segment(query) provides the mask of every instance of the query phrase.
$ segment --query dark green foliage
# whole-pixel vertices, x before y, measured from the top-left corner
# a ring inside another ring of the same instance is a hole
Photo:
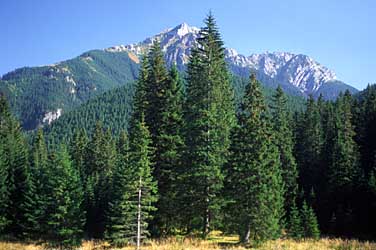
[[[319,106],[311,96],[307,102],[307,107],[305,112],[303,115],[297,122],[298,129],[296,151],[298,165],[300,166],[300,184],[303,188],[305,193],[308,195],[312,188],[317,190],[319,181],[319,177],[322,170],[322,161],[323,157],[322,153],[324,141],[323,126]]]
[[[50,244],[65,249],[69,249],[80,246],[85,218],[85,213],[82,208],[83,196],[83,192],[79,173],[72,164],[66,148],[62,145],[58,151],[51,153],[49,159],[50,173],[48,183],[48,189],[50,190],[48,202],[48,209],[46,214],[45,214],[47,222],[47,238]]]
[[[104,233],[105,229],[106,216],[112,183],[112,175],[116,162],[116,151],[115,142],[108,130],[104,131],[101,123],[97,123],[92,139],[88,144],[88,148],[86,162],[86,179],[85,183],[86,195],[85,200],[86,204],[87,218],[86,228],[90,236],[95,237],[102,237]]]
[[[18,69],[3,76],[0,82],[0,92],[4,93],[8,97],[13,111],[21,121],[22,127],[28,130],[36,128],[42,122],[43,118],[47,112],[54,111],[60,108],[65,112],[69,111],[90,99],[108,90],[124,85],[130,86],[137,76],[138,68],[138,64],[129,57],[128,52],[114,53],[101,50],[94,50],[85,53],[80,56],[73,59],[49,66]]]
[[[335,192],[346,189],[345,191],[350,191],[347,189],[351,189],[355,179],[359,174],[359,161],[358,148],[354,140],[355,135],[354,128],[352,124],[351,96],[349,92],[347,92],[342,96],[341,94],[337,102],[337,108],[336,113],[337,117],[335,125],[336,127],[336,133],[334,139],[331,164],[329,171],[329,183]]]
[[[5,157],[3,153],[3,144],[1,140],[0,143],[0,204],[3,204],[0,208],[0,235],[2,234],[4,230],[8,223],[7,217],[6,216],[8,197],[8,188],[6,184],[8,172],[7,170],[7,166],[5,163]]]
[[[209,14],[187,66],[187,87],[174,66],[168,72],[160,46],[156,41],[142,63],[135,89],[131,82],[139,67],[129,61],[128,53],[111,53],[103,51],[92,51],[70,61],[53,66],[18,70],[3,77],[0,84],[0,90],[10,96],[13,110],[20,117],[25,128],[33,128],[38,125],[45,112],[63,108],[66,113],[57,121],[32,134],[28,145],[19,124],[12,115],[4,96],[0,94],[0,236],[46,240],[52,247],[66,249],[77,247],[84,235],[88,238],[106,238],[112,245],[119,246],[135,243],[139,214],[142,239],[150,235],[163,236],[175,233],[196,233],[199,229],[205,237],[212,228],[239,233],[241,241],[256,243],[279,237],[283,228],[291,238],[319,238],[321,229],[325,235],[370,238],[375,237],[376,210],[376,88],[372,85],[354,98],[348,91],[335,101],[324,101],[324,96],[307,99],[306,108],[302,108],[303,99],[283,95],[282,86],[275,91],[261,86],[253,74],[249,83],[238,76],[230,76],[226,68],[223,45],[213,17]],[[298,175],[301,195],[296,198],[298,189],[296,181]],[[271,84],[270,80],[258,72],[259,78]],[[61,142],[70,143],[69,152],[64,146],[60,147]],[[102,94],[106,90],[121,85],[127,85]],[[87,100],[89,101],[77,109],[68,111]],[[297,111],[293,120],[290,111]],[[270,86],[277,87],[275,79]],[[76,93],[68,92],[74,86]],[[287,89],[291,95],[295,89]]]
[[[88,152],[88,148],[89,140],[87,136],[86,132],[84,129],[81,129],[77,130],[74,136],[72,144],[70,148],[70,154],[72,159],[72,163],[79,172],[82,183],[85,183],[86,177],[88,174],[86,161],[88,157],[87,152]]]
[[[154,205],[157,200],[157,183],[153,180],[152,171],[152,155],[151,140],[149,132],[142,117],[140,122],[134,123],[134,127],[130,128],[132,132],[130,136],[129,152],[127,156],[128,160],[117,165],[118,167],[114,177],[114,183],[113,187],[115,198],[111,201],[110,206],[111,215],[107,235],[111,242],[116,245],[123,245],[127,243],[135,243],[137,234],[137,230],[138,214],[140,213],[141,235],[142,239],[149,235],[148,228],[148,224],[152,218],[151,213],[156,210]]]
[[[288,212],[293,204],[296,198],[298,185],[297,184],[298,172],[295,157],[293,154],[294,146],[292,126],[292,117],[287,108],[287,99],[280,86],[277,89],[273,99],[273,104],[271,105],[271,109],[273,125],[273,130],[275,134],[274,141],[278,148],[280,153],[280,157],[282,173],[285,189],[285,211]]]
[[[289,218],[288,227],[288,236],[296,240],[300,239],[303,237],[304,233],[304,229],[302,223],[302,219],[299,212],[298,207],[297,209],[296,205],[294,201],[292,205],[290,208]]]
[[[211,14],[205,19],[205,27],[201,29],[198,40],[199,47],[193,49],[188,66],[188,73],[187,100],[185,105],[186,139],[186,149],[184,174],[186,183],[184,197],[187,206],[190,210],[185,219],[190,222],[189,228],[193,227],[201,228],[204,235],[208,233],[212,225],[211,224],[221,206],[220,192],[223,186],[224,175],[222,169],[228,155],[228,149],[230,142],[230,131],[234,123],[234,113],[233,92],[231,88],[229,75],[224,58],[224,50],[218,29]]]
[[[148,58],[147,56],[143,56],[143,57],[139,74],[136,84],[135,92],[133,100],[133,106],[132,115],[130,123],[131,128],[133,125],[134,127],[133,123],[138,123],[141,118],[142,115],[146,113],[146,110],[149,104],[149,100],[147,100],[147,86],[149,71],[149,65]]]
[[[158,187],[159,199],[157,205],[158,212],[155,217],[154,233],[163,235],[170,234],[173,229],[177,227],[177,222],[179,219],[179,210],[177,192],[179,184],[178,176],[181,171],[183,143],[182,130],[183,126],[182,111],[182,104],[183,100],[181,83],[177,69],[173,66],[166,81],[165,85],[162,89],[164,96],[161,104],[160,117],[160,122],[158,123],[157,134],[154,140],[155,155],[154,160],[155,166],[154,175],[158,182]]]
[[[128,123],[132,108],[133,86],[126,86],[113,90],[112,90],[96,98],[92,99],[75,110],[65,113],[56,121],[49,126],[44,127],[46,138],[49,143],[57,143],[62,142],[70,144],[73,139],[75,134],[82,129],[86,131],[87,136],[92,137],[96,122],[99,121],[103,124],[104,128],[109,129],[115,135],[119,135],[120,131],[128,127]]]
[[[5,184],[7,188],[6,192],[7,198],[4,204],[2,205],[5,211],[5,216],[3,215],[2,221],[6,222],[5,233],[12,234],[18,236],[24,235],[30,227],[30,222],[34,220],[31,209],[34,209],[33,199],[33,195],[35,191],[30,171],[30,168],[28,152],[28,146],[23,135],[19,124],[11,114],[7,103],[5,97],[1,95],[0,98],[0,141],[2,144],[2,151],[1,158],[6,170],[5,178]]]
[[[336,102],[335,119],[335,132],[333,140],[333,147],[331,153],[331,159],[328,171],[328,183],[332,207],[332,211],[336,216],[336,229],[344,234],[350,234],[353,223],[353,212],[354,208],[353,201],[356,188],[359,185],[360,171],[358,147],[355,142],[355,136],[354,127],[352,123],[352,108],[351,95],[347,91],[344,95],[340,95]]]
[[[39,129],[33,143],[32,148],[31,157],[32,155],[32,175],[34,180],[35,188],[35,192],[33,196],[34,206],[36,206],[32,208],[33,212],[33,220],[30,226],[30,232],[32,237],[38,238],[46,231],[47,219],[46,215],[48,207],[48,199],[49,199],[51,190],[49,189],[48,182],[50,178],[50,167],[52,167],[48,165],[48,154],[42,129]]]
[[[253,241],[259,242],[279,236],[281,229],[280,223],[283,215],[284,193],[278,147],[273,143],[274,137],[270,128],[270,123],[267,116],[267,111],[264,100],[260,90],[260,83],[256,80],[255,75],[251,75],[250,82],[246,89],[246,93],[238,115],[238,126],[234,129],[232,145],[230,149],[231,154],[228,166],[227,190],[229,190],[229,197],[232,201],[230,205],[233,215],[231,219],[236,221],[240,228],[239,228],[241,239],[245,242]]]
[[[135,221],[132,221],[133,217],[132,214],[134,207],[130,202],[131,198],[130,190],[132,189],[131,179],[130,178],[132,174],[129,159],[129,144],[127,136],[125,132],[122,132],[117,145],[117,161],[113,176],[113,180],[111,190],[111,199],[109,202],[109,207],[107,215],[106,231],[105,236],[107,240],[109,240],[112,245],[121,246],[134,241],[135,231]]]
[[[303,237],[308,238],[318,239],[320,236],[320,232],[316,216],[312,207],[308,206],[306,202],[303,202],[303,204],[301,212],[301,219],[303,227]]]
[[[131,230],[127,233],[132,235],[134,241],[137,231],[135,226],[137,222],[138,206],[140,206],[141,224],[141,236],[144,238],[149,235],[148,229],[148,225],[152,217],[152,212],[156,211],[155,203],[158,199],[157,192],[157,183],[153,178],[152,174],[153,170],[153,163],[151,162],[153,150],[150,146],[151,144],[151,136],[141,115],[141,121],[135,123],[133,128],[131,128],[129,152],[129,166],[130,170],[129,179],[129,184],[127,192],[130,198],[126,201],[129,208],[129,219],[132,223],[130,222]]]

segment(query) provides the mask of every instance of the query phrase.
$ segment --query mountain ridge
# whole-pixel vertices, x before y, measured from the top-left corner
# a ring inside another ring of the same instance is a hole
[[[53,64],[43,66],[19,68],[5,74],[0,79],[0,91],[6,95],[10,102],[13,113],[17,115],[25,129],[29,130],[52,122],[61,116],[60,115],[81,105],[92,98],[117,87],[132,84],[137,77],[140,59],[155,39],[159,39],[168,65],[176,64],[183,72],[189,59],[189,52],[199,34],[199,29],[183,23],[175,27],[167,29],[154,36],[145,39],[141,42],[127,45],[119,45],[103,49],[84,52],[80,56]],[[335,99],[340,92],[348,89],[353,93],[357,93],[356,89],[337,80],[334,72],[321,65],[308,56],[304,55],[297,55],[287,52],[268,52],[246,56],[241,55],[234,49],[225,49],[225,55],[229,70],[238,77],[243,78],[247,77],[251,71],[255,71],[257,77],[267,88],[272,89],[280,85],[287,94],[306,97],[311,94],[316,97],[321,94],[327,99]]]
[[[254,53],[248,56],[240,54],[233,48],[225,48],[225,54],[226,60],[229,64],[240,68],[258,71],[268,77],[284,85],[290,84],[298,89],[304,96],[313,95],[325,84],[329,84],[334,81],[339,82],[334,71],[329,69],[308,56],[303,54],[296,54],[288,52],[274,52]],[[139,56],[146,52],[154,40],[158,40],[161,44],[162,49],[165,53],[166,62],[169,65],[176,63],[180,69],[184,69],[184,65],[188,62],[190,50],[194,45],[196,39],[199,35],[200,28],[189,26],[186,22],[175,27],[167,29],[159,33],[140,42],[127,45],[120,45],[107,48],[103,50],[116,53],[116,52],[129,51]],[[354,92],[358,91],[353,87],[346,84],[350,91]]]

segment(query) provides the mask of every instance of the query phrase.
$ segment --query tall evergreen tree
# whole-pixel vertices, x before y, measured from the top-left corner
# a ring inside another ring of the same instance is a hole
[[[348,90],[344,95],[339,97],[336,104],[336,120],[335,124],[336,128],[336,132],[334,138],[330,165],[328,171],[329,191],[331,195],[332,212],[335,213],[337,220],[337,229],[342,231],[342,233],[349,233],[351,230],[352,220],[352,211],[354,207],[352,204],[354,192],[360,176],[359,157],[358,148],[354,140],[355,136],[354,127],[352,123],[352,117],[351,96]]]
[[[159,199],[157,205],[158,209],[155,218],[154,233],[159,234],[169,234],[177,225],[179,218],[177,190],[178,183],[178,176],[181,166],[181,154],[183,147],[182,128],[183,124],[182,115],[182,102],[183,98],[182,94],[181,83],[177,69],[174,65],[170,71],[168,81],[162,89],[165,96],[162,103],[160,113],[160,121],[158,125],[158,133],[154,140],[153,146],[155,150],[154,162],[155,166],[154,176],[158,182],[158,187]]]
[[[86,178],[88,173],[86,167],[87,167],[85,163],[86,161],[88,149],[87,149],[89,141],[89,140],[86,133],[84,129],[81,129],[77,130],[73,138],[72,145],[71,143],[70,150],[70,154],[72,158],[72,164],[78,169],[82,183],[85,183]]]
[[[8,198],[4,206],[6,208],[5,219],[8,223],[5,229],[5,233],[21,236],[28,230],[30,221],[33,221],[31,208],[34,208],[33,199],[33,195],[35,189],[31,175],[30,168],[27,143],[23,135],[19,124],[11,114],[8,105],[4,96],[0,95],[0,142],[2,142],[2,159],[7,169],[6,180],[5,182],[7,187]]]
[[[311,95],[307,102],[307,107],[300,125],[300,135],[298,135],[297,142],[298,143],[297,148],[298,148],[297,157],[298,163],[300,167],[300,184],[303,188],[305,194],[309,194],[312,188],[317,191],[317,185],[320,174],[322,170],[322,153],[324,141],[324,137],[321,117],[320,110],[317,103]]]
[[[135,217],[132,214],[134,207],[130,202],[132,194],[131,193],[132,187],[130,182],[132,174],[130,165],[129,164],[129,145],[128,138],[125,132],[122,132],[117,143],[117,153],[118,153],[116,166],[114,170],[111,194],[111,198],[109,202],[109,209],[107,215],[106,231],[105,235],[112,245],[118,246],[122,246],[134,240],[135,232],[135,222],[131,220]]]
[[[83,201],[83,192],[79,173],[72,164],[66,148],[63,144],[57,152],[53,152],[50,157],[49,162],[51,173],[48,184],[51,191],[49,198],[49,209],[47,214],[47,232],[50,245],[51,244],[66,249],[70,249],[80,245],[84,226],[85,216],[82,205]]]
[[[376,129],[374,125],[376,122],[376,89],[375,85],[369,86],[363,91],[363,93],[361,97],[357,106],[359,108],[357,120],[357,139],[360,146],[361,157],[362,167],[366,175],[373,171],[374,163],[376,160]]]
[[[182,146],[181,130],[182,124],[182,112],[181,108],[182,96],[180,82],[177,70],[173,70],[170,75],[168,74],[159,41],[155,40],[149,52],[147,59],[147,65],[144,66],[140,74],[139,85],[137,91],[138,95],[135,98],[135,106],[141,106],[144,110],[146,124],[150,130],[153,148],[155,149],[152,161],[155,163],[153,176],[158,180],[158,188],[161,198],[157,204],[158,210],[158,214],[155,218],[153,224],[153,233],[158,234],[165,234],[171,231],[173,222],[176,215],[172,209],[176,207],[174,186],[176,169],[180,160],[180,153]],[[134,116],[140,112],[136,108]],[[148,71],[143,74],[143,70]],[[145,101],[141,100],[145,97]]]
[[[260,85],[254,74],[251,74],[250,81],[246,88],[245,96],[240,108],[240,112],[238,116],[238,127],[235,129],[232,142],[228,173],[227,188],[230,192],[230,196],[233,200],[232,209],[233,213],[233,219],[238,223],[240,232],[241,239],[247,243],[251,240],[257,242],[276,237],[280,234],[281,229],[280,224],[284,212],[283,206],[284,202],[283,198],[284,192],[280,166],[279,153],[277,147],[273,144],[274,137],[270,128],[270,123],[267,118],[265,102],[260,89]]]
[[[291,125],[291,116],[287,108],[287,99],[280,86],[278,86],[275,93],[271,107],[273,126],[273,130],[275,134],[274,142],[278,147],[280,154],[280,158],[283,178],[286,192],[285,193],[285,209],[288,213],[293,204],[296,198],[297,192],[297,183],[298,173],[296,161],[293,152],[294,148],[293,133]]]
[[[45,233],[47,221],[46,215],[48,207],[48,198],[50,195],[50,191],[47,184],[50,176],[50,173],[48,163],[48,155],[47,148],[44,137],[42,129],[39,129],[33,143],[32,151],[31,153],[32,157],[31,161],[32,165],[32,173],[35,185],[35,191],[33,195],[34,204],[35,206],[31,208],[33,213],[32,220],[30,226],[30,233],[32,233],[34,237],[39,237]]]
[[[85,200],[87,212],[87,221],[86,228],[90,237],[102,237],[105,229],[106,213],[108,206],[111,188],[112,174],[116,161],[116,151],[115,143],[109,131],[105,132],[104,131],[101,124],[97,123],[92,139],[88,145],[87,172],[87,179],[85,184],[86,194]]]
[[[133,99],[133,104],[132,115],[130,119],[129,126],[127,127],[131,128],[134,127],[137,122],[141,119],[141,115],[146,113],[146,111],[149,105],[148,104],[147,92],[148,88],[147,84],[148,80],[149,70],[149,66],[148,57],[145,55],[143,55],[140,69],[138,79],[137,78],[135,93]]]
[[[6,215],[8,199],[8,189],[6,184],[8,171],[7,172],[7,167],[4,160],[5,157],[3,153],[3,144],[1,140],[0,141],[0,204],[3,204],[0,208],[0,235],[2,235],[3,231],[6,227],[8,223],[8,221]]]
[[[154,203],[158,200],[157,191],[157,183],[153,178],[152,174],[153,170],[153,163],[151,162],[153,151],[154,149],[150,147],[151,141],[150,134],[142,116],[140,121],[131,131],[130,139],[129,162],[132,173],[130,181],[132,188],[129,193],[134,196],[131,200],[132,204],[137,204],[137,212],[138,218],[134,221],[138,223],[138,242],[142,236],[143,237],[148,236],[148,223],[152,218],[152,212],[156,210]],[[135,203],[133,198],[137,199]]]
[[[220,192],[223,186],[223,166],[228,156],[228,150],[230,142],[230,132],[235,120],[233,98],[233,91],[230,84],[229,76],[224,57],[224,50],[220,35],[213,16],[209,14],[205,21],[205,27],[201,29],[196,47],[192,51],[188,67],[188,75],[187,98],[184,112],[186,125],[185,130],[185,141],[186,145],[184,166],[185,191],[183,195],[186,207],[190,207],[190,211],[184,214],[185,220],[191,222],[188,227],[200,227],[205,236],[210,230],[212,221],[215,217],[221,206]]]
[[[156,144],[156,138],[161,134],[160,127],[163,117],[163,112],[165,111],[166,95],[167,95],[166,91],[168,88],[168,74],[161,47],[159,40],[155,40],[149,52],[147,61],[148,63],[148,70],[146,84],[146,97],[147,103],[145,113],[145,122],[149,128],[150,134],[154,144]],[[156,166],[156,170],[158,173],[158,166]]]

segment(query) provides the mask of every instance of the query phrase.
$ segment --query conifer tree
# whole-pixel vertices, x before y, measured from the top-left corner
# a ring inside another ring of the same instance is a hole
[[[336,214],[337,228],[341,230],[344,233],[350,233],[352,223],[351,219],[352,215],[351,212],[354,208],[353,202],[356,186],[359,181],[360,173],[358,148],[354,140],[355,135],[354,128],[352,124],[351,96],[348,90],[346,93],[338,98],[336,105],[336,119],[335,123],[336,129],[335,135],[333,141],[333,146],[330,164],[328,171],[328,181],[332,207],[332,212]]]
[[[78,129],[73,137],[73,141],[71,146],[70,147],[70,154],[72,158],[72,163],[78,170],[80,174],[81,182],[84,184],[88,173],[86,168],[86,164],[85,164],[87,156],[88,149],[87,148],[89,141],[89,140],[86,133],[83,129]]]
[[[133,99],[133,104],[132,115],[130,119],[129,126],[130,128],[135,126],[134,122],[135,123],[139,122],[141,118],[141,114],[145,114],[148,107],[147,90],[147,86],[149,71],[149,66],[148,57],[145,55],[143,55],[140,69],[138,79],[137,78],[135,93]]]
[[[300,129],[300,134],[297,139],[298,147],[297,157],[298,163],[300,167],[300,183],[304,190],[305,194],[309,194],[309,193],[313,187],[315,191],[318,189],[317,185],[320,174],[322,170],[322,161],[323,157],[322,153],[324,141],[324,137],[321,116],[319,108],[317,104],[311,95],[307,102],[307,107],[303,118],[300,122],[300,126],[303,126]]]
[[[130,203],[132,194],[130,193],[132,189],[130,181],[132,174],[129,162],[129,143],[125,132],[122,132],[117,145],[118,158],[116,166],[114,170],[111,194],[111,198],[109,202],[109,207],[107,215],[106,231],[105,236],[108,241],[113,245],[120,247],[132,242],[135,240],[135,226],[134,216],[132,216],[132,211],[134,214],[135,205]]]
[[[315,213],[311,206],[308,206],[306,202],[304,200],[301,212],[301,217],[303,228],[303,235],[305,238],[309,238],[318,239],[320,236],[319,226],[317,220]]]
[[[158,40],[155,40],[149,52],[147,61],[148,63],[148,70],[146,84],[146,99],[147,103],[145,113],[145,121],[149,129],[153,144],[156,144],[156,138],[161,134],[160,127],[163,117],[163,113],[165,110],[167,94],[166,91],[168,87],[168,74],[160,43]],[[156,166],[157,176],[158,174],[158,166]]]
[[[7,167],[4,160],[5,156],[3,154],[3,144],[1,140],[0,141],[0,204],[2,204],[2,206],[0,206],[0,235],[2,235],[3,231],[6,227],[8,223],[6,215],[8,199],[8,189],[6,184],[8,171],[7,172]]]
[[[233,199],[233,204],[231,208],[233,212],[233,218],[238,224],[242,241],[247,243],[251,241],[260,242],[271,238],[278,237],[281,229],[280,224],[283,213],[283,194],[283,183],[281,173],[278,148],[272,143],[274,138],[270,128],[270,123],[266,115],[266,108],[259,84],[254,74],[251,74],[250,81],[246,88],[245,96],[240,108],[240,112],[238,115],[238,126],[234,131],[230,157],[227,184],[230,191],[229,197]]]
[[[46,219],[46,215],[48,207],[48,198],[50,195],[50,191],[48,188],[48,182],[50,175],[48,163],[48,154],[42,129],[39,129],[37,133],[36,137],[33,143],[32,152],[32,157],[31,161],[32,165],[32,173],[34,181],[35,187],[35,191],[33,195],[34,205],[36,205],[32,208],[33,218],[34,218],[30,226],[30,230],[34,237],[39,237],[44,234],[46,229],[45,227],[47,223]]]
[[[282,172],[285,188],[285,209],[287,213],[292,206],[296,198],[297,192],[297,181],[298,175],[297,166],[295,158],[293,154],[294,145],[293,138],[293,132],[291,126],[291,117],[289,112],[287,109],[287,99],[280,86],[278,86],[275,93],[271,107],[273,126],[275,137],[274,141],[278,148],[280,153],[280,157]]]
[[[231,87],[229,75],[224,58],[224,50],[220,35],[213,16],[209,14],[205,21],[205,27],[200,30],[196,48],[193,47],[188,65],[188,76],[187,97],[184,114],[186,123],[185,132],[185,140],[186,146],[184,175],[185,191],[183,195],[186,207],[190,207],[190,211],[184,215],[186,222],[190,221],[189,228],[198,227],[202,229],[203,235],[207,235],[211,228],[211,223],[222,205],[222,200],[219,195],[223,185],[223,166],[228,156],[228,150],[230,142],[230,133],[235,121],[235,110],[233,100],[233,91]]]
[[[5,220],[7,224],[5,229],[5,233],[12,234],[16,236],[21,236],[25,234],[30,226],[30,221],[34,221],[33,215],[30,209],[34,208],[33,199],[33,195],[35,189],[30,171],[30,167],[27,144],[23,135],[19,124],[11,114],[8,105],[4,96],[0,95],[0,142],[2,142],[2,156],[3,164],[5,164],[7,172],[5,181],[8,195],[6,203],[3,205],[6,209],[5,214]]]
[[[337,108],[336,113],[338,114],[336,122],[336,134],[334,140],[331,165],[329,171],[329,181],[331,186],[336,192],[344,189],[351,188],[356,176],[359,172],[359,158],[358,149],[354,139],[355,134],[354,127],[352,124],[351,97],[350,93],[346,91],[345,95],[339,97],[337,101]]]
[[[47,215],[47,231],[49,243],[60,248],[69,249],[80,246],[85,218],[85,214],[82,207],[83,199],[83,192],[79,173],[72,164],[66,148],[63,144],[57,152],[53,152],[50,156],[49,163],[51,171],[49,178],[48,184],[51,191],[49,198],[49,209]]]
[[[298,209],[296,206],[295,202],[294,201],[290,210],[289,220],[288,227],[288,236],[296,240],[301,239],[303,236],[303,227],[300,214]]]
[[[183,147],[182,128],[183,124],[182,117],[182,95],[181,84],[178,71],[174,65],[170,71],[168,80],[163,89],[165,96],[161,106],[161,111],[160,122],[158,125],[158,133],[155,138],[153,144],[154,150],[154,162],[155,166],[154,175],[158,183],[158,187],[159,199],[157,203],[157,213],[154,220],[155,224],[153,228],[155,234],[170,234],[177,222],[179,214],[177,210],[178,207],[176,190],[178,183],[177,177],[181,167],[181,154]]]
[[[139,244],[140,237],[145,237],[149,234],[147,230],[148,226],[148,222],[152,219],[151,213],[156,209],[154,205],[158,198],[157,195],[157,183],[153,178],[152,174],[153,168],[153,163],[151,162],[153,151],[154,149],[150,147],[151,141],[150,134],[142,116],[140,121],[132,130],[130,137],[129,164],[132,172],[130,182],[132,188],[129,193],[132,195],[131,200],[132,204],[137,204],[137,212],[138,218],[134,221],[138,223],[138,246]],[[134,203],[134,198],[137,198],[136,203]]]
[[[116,150],[115,143],[109,131],[104,132],[101,123],[97,123],[92,139],[88,145],[87,172],[87,179],[85,184],[86,194],[85,200],[87,212],[87,222],[86,227],[90,236],[95,237],[102,237],[105,229],[106,213],[110,195],[111,188],[112,172],[115,166],[116,160]]]
[[[180,160],[180,152],[183,144],[181,135],[182,119],[182,111],[181,107],[182,97],[179,75],[175,67],[170,76],[167,71],[159,41],[155,40],[149,52],[147,59],[147,65],[144,69],[148,73],[141,73],[139,81],[144,81],[142,85],[138,86],[138,93],[142,93],[142,86],[145,90],[144,94],[135,97],[135,105],[142,106],[145,113],[145,120],[146,124],[150,130],[153,148],[155,149],[152,161],[155,163],[153,176],[158,180],[158,188],[161,199],[157,202],[158,214],[153,221],[153,233],[158,234],[166,234],[171,230],[176,214],[172,208],[176,207],[175,191],[173,186],[175,185],[175,173]],[[134,115],[137,116],[138,111],[136,110]],[[140,99],[145,98],[144,103]]]

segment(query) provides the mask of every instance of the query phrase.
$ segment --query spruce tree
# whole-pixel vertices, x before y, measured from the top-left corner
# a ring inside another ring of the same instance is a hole
[[[155,40],[149,52],[147,61],[148,65],[148,69],[147,78],[145,85],[146,91],[146,99],[147,103],[145,111],[145,121],[149,129],[153,144],[156,144],[156,138],[161,134],[160,127],[163,117],[163,113],[165,110],[167,94],[166,91],[168,88],[168,74],[163,56],[163,53],[158,40]],[[155,170],[158,176],[158,165]]]
[[[281,229],[280,225],[281,219],[284,213],[283,184],[281,173],[278,148],[273,143],[274,137],[270,128],[270,123],[267,117],[267,112],[263,96],[260,89],[260,85],[254,74],[251,74],[250,83],[247,85],[245,95],[238,116],[238,127],[234,130],[231,148],[231,154],[228,166],[227,188],[229,191],[229,197],[232,201],[231,209],[234,213],[232,218],[239,226],[241,240],[247,243],[251,241],[259,242],[272,238],[278,237]]]
[[[319,177],[322,172],[322,163],[323,157],[322,153],[324,142],[323,125],[319,107],[312,96],[310,96],[307,102],[306,110],[300,123],[301,128],[299,129],[300,133],[297,139],[297,158],[300,169],[300,184],[303,188],[305,194],[309,194],[311,189],[318,190]]]
[[[130,128],[135,126],[134,122],[135,123],[139,122],[141,118],[141,114],[145,114],[148,107],[147,90],[147,86],[149,71],[149,66],[148,57],[145,55],[143,55],[140,69],[137,81],[136,83],[135,92],[133,99],[133,104],[132,115],[130,119],[129,126]]]
[[[300,239],[304,236],[303,235],[304,232],[300,214],[298,209],[296,206],[295,202],[294,202],[290,210],[288,228],[288,236],[296,240]]]
[[[88,174],[86,167],[85,161],[86,161],[88,149],[87,148],[89,141],[89,140],[86,133],[84,129],[78,129],[74,135],[72,143],[70,147],[70,154],[72,158],[72,162],[73,164],[78,170],[79,171],[82,183],[85,183],[86,178]]]
[[[333,146],[330,164],[328,171],[328,181],[330,196],[331,211],[336,214],[337,229],[344,233],[351,233],[351,229],[353,224],[352,219],[353,215],[351,211],[355,208],[353,203],[355,191],[359,182],[359,178],[361,173],[359,165],[359,158],[358,147],[354,139],[355,136],[354,127],[352,123],[352,117],[351,96],[348,90],[345,94],[340,96],[336,103],[336,108],[335,135],[333,141]]]
[[[86,229],[91,237],[102,237],[105,230],[106,215],[111,189],[112,173],[116,163],[116,148],[115,143],[109,131],[105,132],[103,129],[102,124],[98,122],[97,124],[92,138],[88,145],[87,161],[87,179],[85,185],[86,195],[85,199],[87,215],[87,220]]]
[[[3,205],[5,209],[5,221],[7,221],[4,231],[6,233],[21,237],[27,232],[30,227],[30,222],[34,220],[31,209],[34,209],[33,196],[35,188],[30,171],[30,167],[28,150],[28,146],[22,132],[20,125],[11,114],[8,104],[4,96],[0,95],[0,141],[2,144],[2,159],[7,171],[5,183],[7,188],[7,201]]]
[[[142,67],[136,92],[135,101],[135,110],[132,119],[139,119],[140,110],[145,113],[145,122],[150,131],[152,141],[152,145],[155,150],[152,161],[155,163],[153,176],[158,180],[158,188],[161,198],[157,203],[158,213],[153,222],[153,234],[164,234],[169,233],[172,229],[172,224],[176,224],[176,213],[171,209],[176,207],[175,182],[176,170],[179,166],[180,157],[183,141],[181,136],[182,118],[182,95],[179,76],[176,68],[172,69],[171,76],[167,71],[159,41],[155,40],[148,54],[147,59]]]
[[[35,207],[32,208],[34,217],[35,220],[31,224],[30,230],[34,237],[39,237],[44,234],[46,229],[45,227],[47,223],[46,219],[46,215],[48,207],[48,198],[50,195],[50,191],[48,188],[48,182],[50,174],[48,163],[48,154],[42,129],[39,129],[33,143],[32,151],[31,153],[32,157],[31,161],[32,165],[32,173],[35,185],[35,191],[33,197]]]
[[[72,164],[65,146],[61,145],[60,149],[56,152],[52,152],[49,159],[49,163],[51,171],[48,184],[51,191],[49,198],[49,209],[46,215],[47,217],[47,233],[49,242],[51,245],[66,249],[70,249],[79,246],[81,242],[85,217],[82,205],[84,197],[79,173]]]
[[[170,71],[168,80],[163,90],[165,96],[161,106],[160,115],[160,121],[158,125],[158,133],[155,138],[153,144],[154,150],[154,162],[155,166],[154,175],[158,183],[158,187],[159,199],[157,205],[157,210],[154,221],[153,229],[155,234],[162,235],[169,234],[177,225],[179,219],[178,200],[176,189],[179,184],[178,180],[178,176],[181,166],[181,154],[183,147],[182,128],[183,124],[182,115],[182,95],[181,84],[178,71],[174,65]]]
[[[183,177],[185,182],[183,197],[186,207],[190,207],[190,211],[186,212],[183,216],[188,228],[201,228],[204,236],[210,232],[212,222],[222,205],[220,194],[223,186],[223,166],[228,156],[228,150],[230,142],[230,133],[235,121],[235,110],[233,102],[233,91],[230,84],[230,80],[225,60],[223,44],[213,16],[209,14],[205,21],[205,27],[200,30],[196,47],[192,49],[190,60],[188,64],[188,74],[187,99],[184,106],[185,130],[185,142],[186,146]]]
[[[130,207],[128,201],[130,200],[129,187],[129,180],[131,173],[129,163],[129,143],[127,135],[125,131],[122,131],[117,144],[117,159],[116,166],[114,170],[111,192],[111,198],[109,201],[109,207],[107,217],[105,237],[111,244],[119,247],[127,244],[134,234],[130,230],[134,224],[130,219]]]
[[[154,205],[157,200],[157,183],[153,180],[152,171],[152,151],[150,134],[141,115],[141,120],[137,123],[133,123],[131,130],[129,145],[129,150],[127,156],[128,160],[119,163],[114,174],[113,189],[113,198],[110,203],[109,218],[106,234],[106,236],[113,245],[121,246],[131,243],[140,243],[141,238],[145,238],[149,235],[148,228],[148,224],[152,218],[152,212],[156,209]]]
[[[303,235],[305,238],[309,238],[318,239],[320,236],[320,232],[319,227],[315,213],[311,206],[308,206],[306,202],[304,200],[301,212],[301,217],[303,228]]]
[[[282,172],[285,188],[285,209],[287,213],[292,206],[296,198],[297,192],[297,181],[298,175],[297,166],[295,158],[293,154],[294,144],[293,137],[293,133],[291,125],[291,117],[289,112],[287,108],[287,99],[280,86],[279,85],[273,97],[273,101],[271,107],[273,126],[273,130],[275,134],[275,138],[274,142],[278,147],[280,153],[280,157]]]
[[[6,216],[8,197],[8,189],[6,183],[8,171],[4,159],[5,157],[3,153],[3,144],[1,140],[0,141],[0,204],[2,204],[2,206],[0,206],[0,234],[1,236],[8,223],[7,217]]]

